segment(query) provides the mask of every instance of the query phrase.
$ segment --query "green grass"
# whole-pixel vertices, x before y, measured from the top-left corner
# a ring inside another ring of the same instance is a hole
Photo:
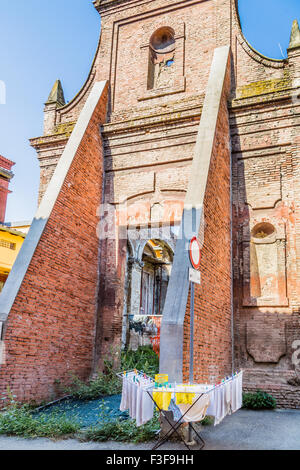
[[[15,402],[15,398],[8,389],[5,399],[8,404],[0,414],[0,435],[16,436],[28,438],[42,437],[51,438],[60,438],[74,436],[80,431],[80,438],[86,440],[104,441],[109,440],[128,442],[143,442],[154,439],[160,427],[157,413],[152,421],[141,427],[137,428],[134,420],[115,420],[110,423],[108,419],[103,420],[103,424],[81,431],[79,422],[68,418],[60,412],[34,414],[34,407],[27,404],[22,405]],[[89,400],[98,398],[102,396],[115,395],[121,393],[121,382],[116,376],[116,372],[136,368],[153,377],[159,370],[159,361],[158,357],[151,347],[142,347],[137,351],[130,351],[119,353],[111,353],[104,363],[105,369],[103,373],[99,373],[96,378],[85,383],[73,375],[71,386],[63,390],[79,400]],[[107,413],[107,410],[103,409],[103,413]]]
[[[27,405],[22,405],[12,402],[0,415],[0,435],[14,436],[26,438],[36,438],[40,437],[49,438],[58,438],[77,437],[83,441],[97,441],[102,442],[110,440],[135,443],[153,440],[160,428],[157,411],[152,420],[143,426],[137,428],[134,420],[123,420],[118,419],[110,422],[103,419],[103,424],[80,430],[80,424],[77,422],[65,417],[63,414],[55,412],[48,414],[42,413],[35,415],[34,410]],[[102,414],[108,413],[104,407]]]
[[[15,436],[30,438],[42,437],[53,438],[63,437],[73,435],[79,431],[80,426],[63,415],[54,413],[46,416],[42,414],[35,416],[33,410],[27,405],[20,405],[13,403],[7,407],[4,411],[0,413],[0,435]]]
[[[122,421],[118,420],[101,425],[96,427],[92,427],[82,432],[80,435],[81,440],[88,441],[96,441],[100,442],[109,441],[127,442],[138,443],[150,441],[155,439],[160,428],[160,426],[157,413],[152,420],[140,427],[136,427],[135,421],[131,420]]]

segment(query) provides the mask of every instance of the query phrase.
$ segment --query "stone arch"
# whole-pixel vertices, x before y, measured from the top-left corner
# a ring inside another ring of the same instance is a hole
[[[155,238],[151,239],[142,238],[132,243],[128,244],[128,248],[134,246],[134,250],[131,256],[127,256],[127,281],[125,281],[125,291],[128,291],[123,298],[128,300],[124,306],[123,331],[123,346],[135,349],[142,345],[151,344],[151,337],[156,335],[159,331],[166,294],[173,261],[175,243]]]

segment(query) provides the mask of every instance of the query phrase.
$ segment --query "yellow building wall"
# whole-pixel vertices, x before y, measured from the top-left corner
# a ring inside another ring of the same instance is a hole
[[[22,237],[0,229],[0,277],[1,275],[0,282],[0,292],[2,289],[6,278],[10,272],[25,239]]]

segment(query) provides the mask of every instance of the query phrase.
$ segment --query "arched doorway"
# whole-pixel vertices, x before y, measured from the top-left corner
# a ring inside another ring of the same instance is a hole
[[[161,240],[153,239],[143,243],[139,251],[142,254],[136,258],[128,257],[128,272],[126,285],[128,293],[126,297],[127,301],[126,311],[127,315],[126,347],[130,349],[137,349],[141,346],[153,344],[158,351],[158,341],[162,317],[173,260],[173,251],[167,243]]]

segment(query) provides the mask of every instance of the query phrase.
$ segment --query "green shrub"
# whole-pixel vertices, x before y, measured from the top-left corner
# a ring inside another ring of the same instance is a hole
[[[114,395],[121,393],[121,389],[122,385],[120,380],[116,376],[116,372],[134,369],[135,368],[142,371],[148,375],[153,376],[159,372],[159,359],[155,352],[153,351],[152,346],[145,346],[140,348],[136,351],[129,351],[117,352],[111,351],[111,354],[104,360],[104,372],[98,373],[98,375],[88,382],[84,382],[74,376],[72,378],[71,386],[64,390],[67,393],[78,399],[85,400],[95,399],[104,396]]]
[[[254,393],[244,393],[243,396],[243,406],[244,408],[257,410],[258,409],[275,409],[277,404],[276,403],[276,399],[266,392],[264,392],[260,390],[259,390]]]
[[[68,419],[63,415],[54,413],[45,415],[45,414],[34,415],[32,409],[27,405],[19,405],[15,402],[11,402],[4,411],[0,413],[0,435],[17,436],[21,436],[27,438],[43,437],[54,438],[72,435],[78,431],[80,427],[79,424]]]
[[[135,368],[145,373],[150,376],[154,377],[159,371],[159,358],[153,350],[152,346],[144,346],[135,351],[126,351],[122,352],[121,357],[121,370],[130,370]]]
[[[140,427],[136,427],[136,424],[134,420],[128,420],[124,421],[118,420],[111,422],[107,422],[99,426],[90,428],[81,432],[80,436],[81,440],[90,441],[96,441],[100,442],[109,441],[130,442],[135,443],[146,442],[155,439],[160,429],[160,426],[157,412],[152,420]]]
[[[204,426],[210,426],[214,424],[215,420],[216,419],[212,416],[207,415],[201,422],[201,425]]]
[[[91,400],[96,399],[103,396],[108,396],[118,394],[121,392],[121,384],[117,377],[113,374],[109,374],[99,373],[95,378],[87,382],[82,382],[78,377],[73,376],[71,386],[64,390],[68,393],[74,398],[80,400]]]

